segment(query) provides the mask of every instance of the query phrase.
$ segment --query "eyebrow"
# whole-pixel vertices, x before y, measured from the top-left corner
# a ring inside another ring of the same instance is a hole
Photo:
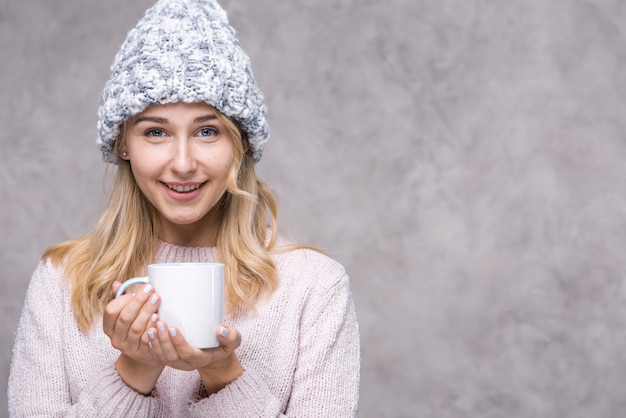
[[[136,119],[133,124],[136,125],[142,122],[151,122],[161,124],[167,124],[169,119],[160,117],[143,116]],[[206,122],[212,120],[217,119],[217,116],[213,114],[208,115],[200,116],[194,119],[193,123],[197,123]]]
[[[155,117],[144,116],[136,118],[133,124],[136,125],[142,122],[152,122],[156,123],[163,124],[167,123],[167,119],[163,118]]]
[[[207,115],[198,117],[194,119],[194,123],[206,122],[212,120],[217,119],[217,116],[213,114],[209,114]]]

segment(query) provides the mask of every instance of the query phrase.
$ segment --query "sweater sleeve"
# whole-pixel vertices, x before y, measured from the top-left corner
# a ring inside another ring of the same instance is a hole
[[[360,351],[358,326],[353,302],[349,286],[348,276],[344,274],[340,280],[325,288],[314,291],[301,313],[301,333],[297,366],[290,398],[285,414],[280,414],[280,403],[257,373],[252,370],[246,370],[242,376],[219,392],[191,406],[191,412],[197,417],[261,417],[265,418],[310,416],[323,417],[353,417],[357,414],[360,371]]]
[[[314,301],[303,312],[301,322],[301,331],[300,354],[295,375],[294,385],[287,410],[287,416],[352,417],[357,416],[360,373],[360,350],[358,324],[349,284],[348,276],[344,273],[341,279]]]
[[[122,382],[113,365],[95,366],[87,378],[87,383],[77,397],[73,399],[64,359],[66,350],[73,350],[77,347],[67,347],[63,335],[63,320],[69,320],[64,308],[64,287],[59,270],[43,261],[35,271],[28,288],[16,336],[10,372],[8,391],[9,411],[11,417],[28,417],[32,416],[47,417],[126,416],[146,417],[153,415],[156,400],[152,397],[145,397],[129,388]],[[75,350],[69,355],[79,353]]]

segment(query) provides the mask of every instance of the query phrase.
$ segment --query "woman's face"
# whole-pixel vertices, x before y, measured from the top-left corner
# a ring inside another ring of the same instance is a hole
[[[183,245],[214,245],[218,220],[213,209],[225,192],[228,173],[233,161],[234,144],[223,123],[217,117],[213,108],[204,103],[191,104],[178,102],[164,105],[153,105],[127,121],[125,145],[120,149],[120,158],[128,160],[138,186],[158,212],[163,240]]]

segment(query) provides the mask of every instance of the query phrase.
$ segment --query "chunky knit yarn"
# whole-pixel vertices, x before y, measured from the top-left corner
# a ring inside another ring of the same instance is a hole
[[[75,320],[69,295],[63,284],[62,271],[46,262],[40,263],[31,280],[18,329],[9,379],[9,408],[11,417],[41,416],[88,417],[333,417],[353,417],[357,412],[359,377],[359,339],[356,318],[347,275],[341,265],[325,256],[309,250],[297,250],[275,256],[280,282],[279,288],[269,300],[259,305],[257,314],[239,310],[228,316],[225,322],[241,331],[242,343],[236,352],[245,370],[244,374],[220,391],[207,397],[197,373],[165,368],[151,396],[143,396],[123,383],[113,366],[120,353],[113,348],[100,323],[87,335],[79,329]],[[216,248],[190,248],[161,243],[157,255],[159,262],[216,262]]]
[[[105,161],[117,162],[117,156],[111,153],[122,122],[146,109],[151,104],[165,104],[180,101],[191,103],[206,102],[227,116],[233,118],[246,133],[255,161],[259,161],[269,136],[264,98],[255,81],[248,56],[240,46],[235,31],[229,24],[225,10],[213,0],[159,0],[128,34],[111,67],[111,76],[104,89],[98,114],[98,143]]]

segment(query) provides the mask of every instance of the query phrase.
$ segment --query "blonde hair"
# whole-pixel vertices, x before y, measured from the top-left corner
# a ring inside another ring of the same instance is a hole
[[[64,267],[64,276],[70,287],[72,304],[78,324],[83,331],[88,330],[110,300],[110,289],[115,280],[122,282],[131,277],[143,274],[146,265],[154,261],[159,232],[155,209],[145,197],[136,183],[128,161],[120,159],[118,164],[109,199],[94,229],[88,234],[52,247],[46,250],[42,257]],[[226,294],[228,309],[232,310],[240,305],[253,310],[258,298],[271,295],[277,286],[278,279],[275,265],[270,256],[277,238],[277,200],[272,190],[256,177],[253,158],[246,150],[246,139],[233,121],[214,109],[234,143],[234,161],[229,171],[226,192],[216,207],[220,216],[216,246],[218,258],[225,266]],[[115,144],[113,155],[117,155],[125,140],[124,124]]]

